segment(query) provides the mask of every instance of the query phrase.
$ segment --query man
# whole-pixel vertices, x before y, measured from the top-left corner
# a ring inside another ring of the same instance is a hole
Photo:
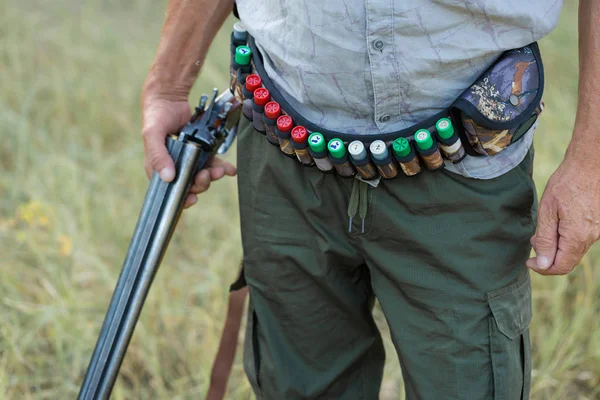
[[[348,231],[347,209],[353,181],[302,166],[285,157],[243,120],[238,151],[239,190],[245,272],[250,291],[250,309],[244,368],[259,399],[377,399],[385,357],[381,338],[370,313],[376,297],[386,315],[403,369],[408,399],[528,399],[531,367],[528,328],[531,317],[531,295],[528,268],[544,275],[569,274],[600,235],[600,159],[597,155],[600,93],[600,2],[580,0],[580,86],[576,125],[564,160],[549,181],[537,211],[531,174],[533,129],[501,153],[491,157],[470,157],[444,170],[381,182],[368,192],[364,233],[356,217]],[[238,1],[239,14],[262,54],[268,76],[298,114],[323,129],[372,137],[406,128],[443,110],[505,51],[538,41],[556,26],[561,0],[393,1]],[[164,137],[189,119],[188,94],[215,34],[232,9],[231,1],[170,0],[162,37],[143,92],[143,131],[148,175],[155,169],[166,182],[174,178],[173,165],[164,147]],[[216,159],[211,168],[198,174],[186,205],[191,206],[212,181],[236,172],[233,166]],[[528,259],[532,245],[538,256]]]

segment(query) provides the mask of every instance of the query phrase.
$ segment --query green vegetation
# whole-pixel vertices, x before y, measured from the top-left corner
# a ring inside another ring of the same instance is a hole
[[[11,2],[4,0],[0,7],[0,279],[0,399],[71,399],[76,395],[128,244],[147,184],[142,165],[139,102],[140,89],[155,49],[166,2],[73,1]],[[236,275],[241,254],[234,179],[217,182],[183,218],[147,302],[114,393],[114,399],[180,399],[203,397],[226,311],[227,287]],[[535,315],[531,332],[534,349],[533,399],[600,399],[599,255],[596,248],[568,278],[534,278]],[[547,70],[546,110],[536,136],[536,177],[539,193],[561,159],[572,129],[576,96],[577,59],[576,38],[576,3],[568,2],[559,29],[541,43]],[[222,32],[213,48],[191,99],[214,87],[225,88],[228,74],[228,32]],[[389,357],[381,399],[402,399],[401,374],[395,355]],[[230,381],[228,400],[252,398],[241,365],[241,351]],[[387,329],[378,310],[382,330]]]

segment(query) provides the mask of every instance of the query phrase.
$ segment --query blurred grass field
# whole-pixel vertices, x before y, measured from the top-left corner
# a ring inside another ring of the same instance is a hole
[[[166,2],[120,1],[115,0],[19,2],[0,0],[0,399],[74,399],[94,344],[136,220],[147,183],[142,167],[139,101],[140,89],[158,40]],[[228,284],[235,278],[241,256],[235,180],[220,181],[198,199],[200,204],[185,213],[150,294],[114,392],[113,399],[181,399],[202,398],[207,388],[210,367],[218,344],[226,308]],[[532,399],[600,399],[600,313],[599,253],[596,246],[572,275],[561,278],[534,277],[534,317],[531,334],[534,350]],[[576,1],[567,1],[558,30],[541,42],[547,72],[546,109],[536,136],[536,178],[539,194],[560,161],[571,134],[576,103],[577,69],[577,34]],[[191,99],[195,101],[201,92],[227,85],[228,23],[215,42]],[[381,399],[403,399],[400,369],[388,339],[389,353]],[[239,353],[229,385],[228,399],[253,399],[243,372]],[[382,330],[387,329],[379,313]]]

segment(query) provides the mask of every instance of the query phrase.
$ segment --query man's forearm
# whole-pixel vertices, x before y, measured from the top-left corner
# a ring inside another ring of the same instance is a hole
[[[145,84],[144,97],[160,96],[172,100],[185,100],[199,72],[211,43],[217,32],[232,9],[233,0],[169,0],[166,17],[156,55]]]
[[[569,147],[567,155],[571,154],[580,159],[585,158],[588,163],[595,159],[600,165],[600,158],[586,156],[596,154],[600,142],[600,133],[598,128],[600,124],[600,82],[598,78],[600,74],[600,2],[596,0],[580,0],[579,9],[579,89],[577,113],[573,139]]]

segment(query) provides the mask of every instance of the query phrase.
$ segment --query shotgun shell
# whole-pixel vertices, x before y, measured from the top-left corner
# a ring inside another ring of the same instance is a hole
[[[345,145],[343,141],[339,139],[335,138],[329,141],[328,146],[330,160],[333,164],[338,174],[343,177],[351,177],[355,175],[355,171],[353,166],[349,160]]]
[[[234,24],[233,29],[232,35],[234,40],[238,43],[236,47],[240,45],[245,45],[247,41],[248,35],[248,34],[247,30],[245,26],[242,22],[239,21]]]
[[[234,65],[235,60],[236,50],[239,46],[243,46],[247,44],[247,38],[248,34],[243,24],[238,22],[239,23],[234,24],[232,32],[230,38],[230,90],[233,95],[234,91],[234,88],[237,77],[237,68],[235,64]]]
[[[287,115],[282,115],[277,119],[276,126],[276,133],[279,141],[280,149],[285,155],[289,157],[296,158],[295,151],[291,143],[291,131],[293,127],[293,121],[291,117]]]
[[[264,105],[263,124],[265,128],[266,134],[267,139],[272,145],[279,146],[279,143],[277,135],[275,131],[277,118],[281,115],[281,109],[279,103],[272,101]]]
[[[234,24],[231,35],[230,40],[230,66],[233,66],[235,56],[237,47],[247,45],[248,33],[243,23],[238,21]],[[238,73],[235,73],[236,78]]]
[[[401,137],[396,139],[393,143],[392,146],[394,157],[399,164],[401,168],[405,175],[410,176],[414,176],[420,173],[422,170],[419,160],[409,141],[405,138]]]
[[[380,140],[375,140],[377,141],[372,142],[369,149],[371,153],[372,158],[381,176],[386,179],[390,179],[396,177],[398,174],[398,169],[394,160],[390,155],[386,143]]]
[[[436,126],[437,138],[439,142],[439,147],[441,152],[444,157],[453,163],[459,163],[466,155],[465,150],[460,139],[456,133],[450,119],[446,118],[443,118],[437,121]]]
[[[239,102],[243,104],[243,95],[242,90],[246,77],[252,72],[251,61],[252,50],[247,46],[238,46],[235,51],[234,59],[230,69],[231,74],[230,77],[230,90]]]
[[[423,160],[426,167],[430,170],[436,170],[441,168],[445,165],[437,145],[433,139],[430,132],[425,129],[420,129],[414,134],[414,138],[418,152]]]
[[[375,179],[378,175],[377,171],[371,161],[364,145],[361,141],[355,140],[349,144],[348,148],[348,152],[350,156],[350,159],[356,170],[361,177],[366,180]]]
[[[253,97],[253,101],[252,114],[253,114],[252,121],[254,128],[261,133],[265,133],[265,127],[262,118],[264,111],[264,107],[270,100],[270,94],[268,90],[264,88],[259,88],[254,91]]]
[[[308,137],[308,133],[306,129],[302,126],[296,126],[291,130],[292,146],[295,151],[296,155],[298,159],[303,165],[308,166],[313,165],[313,160],[309,152]]]
[[[313,132],[309,137],[308,141],[309,147],[309,152],[313,159],[318,169],[324,172],[330,172],[334,169],[333,165],[329,159],[327,151],[327,145],[324,137],[321,133],[317,132]]]
[[[252,113],[253,99],[253,95],[254,91],[262,86],[262,81],[260,77],[255,74],[251,74],[246,77],[246,81],[243,87],[243,92],[244,100],[242,104],[242,113],[248,120],[252,121],[253,116]]]

